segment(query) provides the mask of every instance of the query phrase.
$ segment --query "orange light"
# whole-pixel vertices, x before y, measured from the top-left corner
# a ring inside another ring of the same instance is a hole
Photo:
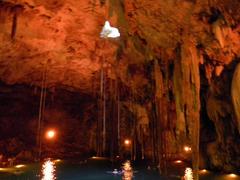
[[[56,133],[54,130],[48,130],[46,133],[46,138],[49,139],[53,139],[55,137]]]
[[[200,173],[204,174],[208,173],[208,170],[204,169],[203,169],[199,171],[201,172]]]
[[[52,162],[61,162],[61,160],[59,159],[57,159]]]
[[[15,167],[17,168],[21,168],[26,166],[22,164],[17,165]]]
[[[130,140],[126,139],[124,142],[125,145],[130,145],[131,141],[130,143]]]
[[[175,163],[179,164],[183,162],[181,160],[177,160],[176,159]]]
[[[227,175],[232,178],[236,178],[237,176],[237,175],[232,173],[232,174]]]
[[[185,146],[184,147],[184,151],[186,152],[190,152],[191,151],[191,147]]]

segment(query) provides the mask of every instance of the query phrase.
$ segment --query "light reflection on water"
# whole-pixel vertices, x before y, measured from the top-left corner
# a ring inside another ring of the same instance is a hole
[[[41,180],[55,180],[56,178],[56,170],[55,170],[56,168],[55,163],[49,159],[48,159],[43,163],[42,167],[42,171],[41,169],[42,176]]]
[[[184,180],[193,180],[193,173],[191,168],[187,167],[185,170]]]
[[[77,161],[70,161],[58,160],[46,159],[43,163],[29,164],[25,164],[25,167],[21,166],[7,167],[0,167],[0,180],[5,179],[13,180],[14,179],[21,180],[25,180],[29,179],[32,180],[36,179],[45,180],[69,180],[71,179],[78,180],[128,180],[138,179],[144,180],[179,179],[183,175],[182,179],[187,180],[192,180],[192,169],[190,168],[187,169],[183,162],[180,164],[172,163],[177,168],[173,169],[169,169],[169,177],[163,177],[158,175],[158,172],[153,169],[149,169],[140,167],[139,166],[133,167],[130,161],[127,161],[121,165],[119,164],[114,165],[115,169],[116,168],[122,167],[119,171],[116,169],[116,173],[108,170],[113,167],[111,162],[104,159],[93,159],[81,164]],[[240,178],[237,174],[217,174],[210,171],[204,170],[200,170],[200,179],[205,180],[239,180]]]
[[[123,171],[122,180],[132,180],[133,176],[133,172],[130,161],[128,160],[124,163],[123,164],[123,168],[122,166]]]

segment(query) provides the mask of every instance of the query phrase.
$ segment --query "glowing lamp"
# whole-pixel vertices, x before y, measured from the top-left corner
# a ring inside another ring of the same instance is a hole
[[[57,159],[53,162],[61,162],[61,160],[59,159]]]
[[[26,166],[22,164],[17,165],[15,167],[17,168],[21,168]]]
[[[111,27],[109,21],[106,21],[102,30],[100,34],[100,37],[103,38],[115,38],[120,37],[120,34],[118,29],[114,27]]]
[[[124,142],[124,144],[128,146],[128,144],[129,146],[131,142],[130,141],[130,140],[126,139]]]
[[[203,169],[199,171],[201,172],[200,173],[204,174],[208,173],[208,170],[204,169]]]
[[[56,133],[54,130],[50,130],[46,132],[46,138],[49,139],[53,139],[55,137]]]
[[[175,163],[179,164],[183,162],[181,160],[177,160],[176,159]]]
[[[100,159],[98,160],[102,159],[106,159],[103,157],[97,156],[93,156],[92,159]]]
[[[191,147],[185,146],[184,147],[184,151],[186,152],[190,152],[191,151]]]

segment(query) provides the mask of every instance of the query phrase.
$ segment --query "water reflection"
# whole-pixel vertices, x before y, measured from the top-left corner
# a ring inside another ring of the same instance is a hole
[[[192,169],[187,167],[185,170],[184,180],[193,180],[193,174]]]
[[[41,180],[55,180],[56,178],[56,174],[55,170],[56,166],[55,168],[55,163],[49,159],[48,159],[43,163],[42,168],[42,176]]]
[[[132,180],[133,176],[133,171],[129,160],[128,160],[124,163],[123,164],[122,170],[123,168],[122,172],[123,170],[122,180]]]

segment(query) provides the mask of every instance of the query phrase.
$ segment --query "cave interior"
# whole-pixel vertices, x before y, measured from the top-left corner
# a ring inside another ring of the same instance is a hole
[[[133,160],[145,159],[159,166],[163,173],[165,163],[171,160],[181,159],[191,162],[194,172],[200,168],[207,168],[215,171],[238,172],[240,168],[240,23],[240,2],[236,0],[139,0],[132,1],[116,0],[0,0],[0,154],[6,157],[13,157],[17,159],[31,161],[39,156],[39,148],[41,144],[41,157],[51,156],[62,158],[78,158],[95,156],[120,157],[129,157]],[[99,36],[106,20],[113,27],[118,28],[120,37]],[[46,131],[51,129],[57,133],[53,143],[44,137]]]

